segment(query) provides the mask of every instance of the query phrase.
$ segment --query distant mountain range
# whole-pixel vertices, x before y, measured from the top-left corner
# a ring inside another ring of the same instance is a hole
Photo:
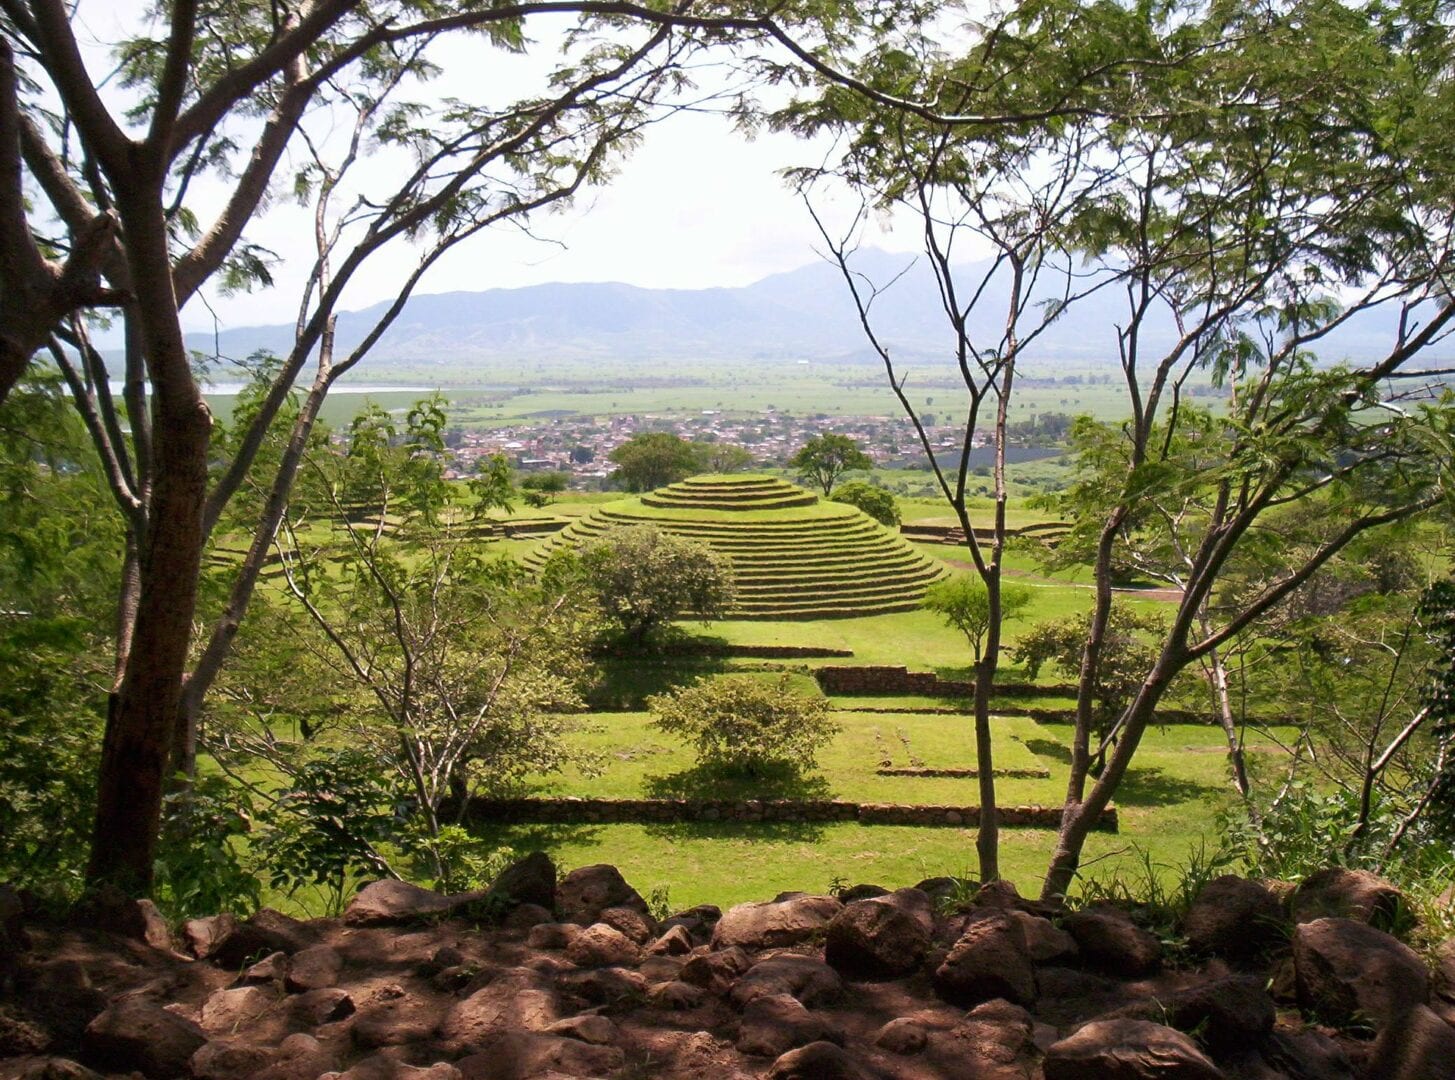
[[[393,363],[453,365],[508,360],[666,360],[689,357],[726,360],[766,359],[874,362],[848,290],[836,265],[821,261],[738,288],[652,289],[618,283],[558,284],[414,296],[361,367],[378,370]],[[948,333],[933,276],[924,259],[867,249],[856,256],[855,269],[884,290],[873,302],[873,323],[881,338],[897,355],[907,359],[945,354]],[[1125,299],[1109,289],[1076,305],[1067,316],[1054,322],[1035,344],[1034,357],[1083,364],[1115,359],[1114,325],[1125,318]],[[260,348],[284,354],[293,340],[291,324],[239,328],[190,336],[190,345],[242,357]],[[1389,339],[1372,317],[1349,329],[1324,355],[1368,356]],[[991,287],[978,306],[971,328],[992,343],[1004,321],[1005,288]],[[383,302],[360,311],[339,314],[337,348],[347,350],[360,340],[388,305]],[[1143,341],[1152,348],[1172,340],[1170,322],[1150,325]],[[967,266],[964,281],[973,281],[974,266]]]

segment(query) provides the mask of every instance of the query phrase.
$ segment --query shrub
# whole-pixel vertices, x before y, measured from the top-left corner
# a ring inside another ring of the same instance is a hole
[[[640,646],[651,633],[680,616],[690,614],[706,620],[724,615],[734,600],[734,590],[729,561],[702,543],[669,534],[648,525],[612,529],[580,548],[580,570],[588,587],[596,594],[605,613],[620,625],[627,641]]]
[[[731,677],[703,680],[670,693],[652,696],[647,700],[656,727],[695,745],[699,765],[757,776],[775,767],[800,772],[814,768],[818,752],[832,740],[840,726],[830,718],[830,705],[826,699],[805,696],[789,690],[787,674],[771,685],[754,679]]]
[[[887,527],[898,527],[901,520],[900,514],[895,498],[889,491],[866,483],[856,481],[842,484],[832,496],[832,500],[854,506]]]

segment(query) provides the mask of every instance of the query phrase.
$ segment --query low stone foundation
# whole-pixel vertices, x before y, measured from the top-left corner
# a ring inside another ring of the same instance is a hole
[[[972,697],[975,691],[974,681],[942,679],[933,672],[910,671],[905,666],[885,665],[826,665],[816,669],[814,675],[825,694],[911,694],[940,697]],[[994,697],[1075,697],[1076,687],[1067,685],[1044,686],[1027,683],[998,683],[994,687]]]
[[[558,798],[472,799],[466,817],[470,822],[576,824],[706,822],[766,822],[799,823],[856,822],[862,824],[963,827],[979,824],[979,806],[861,803],[842,800],[734,799],[626,799],[562,797]],[[1002,826],[1054,828],[1060,825],[1061,807],[1031,806],[1000,806],[999,821]],[[1103,812],[1096,828],[1104,831],[1118,831],[1117,810],[1113,805]]]
[[[888,766],[876,768],[876,775],[884,776],[968,779],[978,778],[980,774],[978,769],[970,768],[896,767]],[[1048,768],[1029,768],[993,769],[993,775],[998,778],[1017,779],[1047,779],[1052,775]]]

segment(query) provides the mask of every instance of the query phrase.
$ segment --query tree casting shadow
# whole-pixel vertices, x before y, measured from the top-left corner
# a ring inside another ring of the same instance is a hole
[[[1216,785],[1168,776],[1161,767],[1132,768],[1125,776],[1114,797],[1116,803],[1126,806],[1161,806],[1202,799],[1220,790]]]
[[[1054,740],[1039,738],[1023,739],[1023,745],[1031,752],[1038,757],[1046,758],[1067,765],[1071,764],[1072,756],[1070,748]]]
[[[826,800],[834,797],[831,787],[821,775],[808,774],[789,766],[772,766],[760,769],[752,775],[714,765],[700,765],[673,773],[646,776],[643,787],[647,796],[653,798],[690,799],[769,799]]]

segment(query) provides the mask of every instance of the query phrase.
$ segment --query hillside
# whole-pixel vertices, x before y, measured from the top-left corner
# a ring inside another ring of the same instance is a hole
[[[444,370],[494,360],[550,361],[680,359],[803,359],[852,363],[878,362],[866,344],[852,300],[837,266],[820,261],[737,288],[651,289],[620,283],[555,283],[516,288],[417,294],[367,360],[364,370],[379,370],[393,363],[437,362]],[[934,279],[923,258],[866,249],[856,259],[856,269],[877,286],[892,285],[874,300],[875,328],[899,359],[922,360],[945,354],[945,321]],[[1084,364],[1114,357],[1116,324],[1125,322],[1125,296],[1112,288],[1079,302],[1073,315],[1050,326],[1029,348],[1032,361]],[[257,349],[285,352],[292,339],[292,323],[238,328],[188,336],[193,349],[242,357]],[[1368,315],[1331,337],[1323,352],[1330,357],[1371,356],[1389,341],[1386,320]],[[997,341],[1004,319],[1004,290],[988,289],[969,326],[986,343]],[[338,316],[338,346],[351,349],[387,306],[383,303]],[[1152,321],[1143,343],[1152,350],[1173,340],[1170,319]],[[975,280],[976,264],[965,266],[962,282]]]

